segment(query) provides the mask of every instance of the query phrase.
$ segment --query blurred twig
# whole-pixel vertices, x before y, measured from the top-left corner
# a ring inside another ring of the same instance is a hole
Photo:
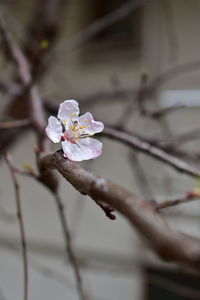
[[[1,131],[2,129],[6,129],[17,128],[26,127],[30,126],[30,120],[28,119],[23,119],[21,120],[12,120],[8,121],[0,122],[0,127]]]
[[[80,300],[87,300],[88,298],[84,290],[83,285],[83,280],[82,275],[80,269],[79,262],[74,250],[70,232],[68,226],[66,216],[64,210],[64,205],[58,193],[57,188],[50,188],[50,186],[45,184],[44,183],[43,179],[40,174],[36,174],[32,169],[30,166],[25,170],[12,166],[13,171],[21,175],[25,175],[29,177],[31,177],[35,179],[49,190],[54,198],[58,212],[64,237],[65,243],[66,254],[67,254],[72,265],[74,270],[76,281],[77,289],[79,296]]]
[[[175,136],[170,138],[167,140],[162,140],[157,143],[161,145],[161,146],[167,149],[168,148],[174,148],[172,147],[178,146],[178,147],[184,143],[188,142],[195,139],[199,139],[200,137],[200,128],[196,128],[198,129],[195,129],[185,133],[175,135]]]
[[[15,171],[12,165],[11,160],[11,159],[7,153],[5,156],[5,160],[7,164],[10,171],[11,176],[15,190],[15,198],[16,202],[17,214],[19,224],[21,240],[22,254],[23,258],[24,278],[24,300],[28,300],[28,282],[29,284],[28,275],[28,265],[27,250],[27,246],[25,234],[24,223],[22,212],[20,195],[19,188],[19,184],[17,178],[15,174]]]
[[[164,0],[163,2],[162,0],[162,11],[164,16],[164,20],[166,25],[166,31],[168,40],[169,54],[169,60],[172,62],[174,62],[178,60],[179,48],[178,38],[176,24],[174,16],[173,11],[172,1],[168,0]]]
[[[140,161],[140,158],[139,153],[138,153],[131,151],[130,150],[129,156],[129,160],[132,165],[131,166],[135,176],[135,180],[140,189],[141,192],[144,199],[152,201],[153,199],[154,201],[154,198],[153,193],[149,184],[148,179],[143,169],[143,167]]]
[[[74,269],[74,271],[76,279],[77,291],[78,291],[80,300],[87,300],[88,298],[86,295],[86,294],[83,287],[83,282],[82,275],[81,275],[79,263],[72,245],[71,235],[69,230],[66,217],[64,211],[64,206],[62,201],[57,192],[54,196],[58,211],[65,239],[65,244],[66,252],[68,255],[71,263]]]
[[[192,190],[194,191],[189,192],[185,195],[183,197],[175,198],[177,199],[167,200],[163,202],[159,203],[155,204],[156,210],[160,210],[166,208],[176,206],[183,203],[187,203],[196,200],[200,200],[200,195],[198,191]]]
[[[164,162],[173,167],[180,172],[196,177],[200,176],[200,168],[197,167],[192,164],[188,163],[187,162],[182,160],[177,157],[170,154],[166,151],[163,150],[163,149],[153,145],[146,140],[142,139],[138,136],[137,136],[132,133],[123,131],[110,127],[106,126],[103,133],[102,134],[107,137],[112,138],[130,146],[137,150],[147,154],[163,162]]]
[[[13,106],[13,101],[20,102],[23,98],[23,102],[24,108],[23,113],[25,113],[28,105],[28,115],[31,119],[35,127],[38,127],[38,131],[43,131],[45,124],[43,121],[44,119],[43,114],[43,110],[37,107],[41,106],[40,96],[36,86],[31,86],[32,79],[30,71],[30,67],[29,63],[21,50],[12,38],[6,27],[3,17],[0,14],[0,32],[2,36],[5,54],[8,58],[12,62],[16,65],[16,71],[18,75],[20,82],[24,85],[25,91],[23,89],[23,95],[18,95],[16,99],[11,102]],[[38,112],[36,114],[36,107]],[[30,85],[30,87],[26,87]],[[20,120],[20,115],[19,118]]]
[[[135,9],[149,1],[150,0],[128,0],[121,6],[117,9],[110,13],[95,21],[87,27],[68,40],[62,44],[56,47],[54,51],[57,56],[59,55],[59,56],[65,51],[73,50],[74,49],[79,46],[84,42],[85,42],[100,32],[119,21],[125,18],[132,13]]]
[[[18,91],[17,95],[11,95],[11,98],[3,111],[3,115],[7,115],[13,119],[17,119],[31,117],[32,121],[35,125],[35,129],[39,125],[37,132],[43,142],[44,140],[44,127],[46,124],[46,120],[43,124],[44,117],[42,116],[43,110],[41,109],[37,109],[37,107],[42,105],[42,102],[36,86],[35,87],[36,80],[41,79],[47,69],[47,65],[44,70],[43,63],[44,58],[52,47],[60,30],[61,24],[64,18],[60,18],[68,1],[66,0],[46,0],[42,1],[38,0],[35,5],[35,10],[33,13],[33,17],[30,23],[27,37],[23,44],[26,52],[26,56],[16,43],[14,43],[5,25],[3,18],[1,17],[0,31],[3,39],[2,46],[3,49],[10,62],[14,62],[17,66],[16,71],[17,76],[14,76],[14,81],[22,83],[22,86],[20,92]],[[10,133],[9,139],[7,134],[2,134],[0,144],[0,152],[4,152],[10,145],[12,145],[21,134],[23,130],[14,128]],[[46,143],[43,143],[40,148],[46,147]],[[35,38],[31,38],[33,34]]]

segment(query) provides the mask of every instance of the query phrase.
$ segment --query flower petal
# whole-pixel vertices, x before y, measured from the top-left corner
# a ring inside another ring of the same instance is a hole
[[[72,99],[70,100],[66,100],[60,104],[58,114],[58,118],[63,121],[66,121],[67,123],[72,119],[77,120],[79,113],[79,106],[77,101]]]
[[[81,116],[80,115],[79,121],[79,125],[84,126],[85,133],[90,134],[94,134],[103,131],[104,127],[104,125],[103,123],[98,121],[94,121],[93,117],[91,113],[88,112]]]
[[[66,141],[62,142],[62,148],[64,152],[64,156],[68,158],[73,161],[78,161],[87,160],[98,157],[102,152],[102,143],[99,141],[95,139],[91,138],[87,137],[89,138],[84,138],[75,144],[76,143],[71,143],[68,141]]]
[[[48,122],[48,126],[47,126],[45,131],[46,131],[47,136],[55,143],[56,143],[60,142],[62,134],[62,127],[60,121],[55,117],[51,116],[50,118],[49,116]]]

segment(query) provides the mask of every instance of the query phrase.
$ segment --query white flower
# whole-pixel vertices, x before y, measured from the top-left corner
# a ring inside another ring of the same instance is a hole
[[[88,112],[83,115],[79,117],[79,106],[77,100],[66,100],[60,104],[57,118],[53,116],[49,117],[48,121],[48,125],[46,128],[46,133],[49,138],[55,143],[61,142],[64,156],[73,161],[79,161],[86,160],[98,157],[102,152],[102,142],[90,137],[96,133],[101,132],[104,128],[103,122],[94,121],[92,114]]]

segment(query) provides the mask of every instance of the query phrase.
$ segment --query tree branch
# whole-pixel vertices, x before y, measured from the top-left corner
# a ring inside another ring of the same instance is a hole
[[[42,104],[35,82],[36,78],[40,79],[47,69],[47,65],[43,69],[43,60],[53,46],[60,29],[62,23],[64,19],[61,16],[68,1],[66,0],[46,0],[42,1],[38,0],[36,6],[33,19],[29,27],[29,33],[31,32],[24,43],[24,47],[26,50],[26,57],[23,52],[11,39],[4,22],[1,17],[0,30],[3,39],[2,44],[6,51],[4,51],[6,56],[17,65],[17,79],[15,75],[15,80],[20,81],[22,84],[20,92],[16,95],[11,95],[11,98],[2,114],[7,115],[14,119],[26,118],[30,116],[38,133],[40,132],[42,142],[44,141],[44,126],[47,124],[43,122],[44,118],[41,114],[43,113],[43,109],[38,109]],[[10,137],[7,134],[1,135],[0,148],[0,152],[4,152],[9,146],[13,144],[17,137],[19,137],[23,131],[15,128],[13,131],[10,131]],[[43,48],[42,44],[45,40],[48,46]],[[41,143],[41,148],[46,147],[44,143]],[[36,35],[33,39],[31,35]],[[37,114],[34,113],[37,109]]]
[[[21,239],[22,254],[23,258],[24,278],[24,300],[28,300],[28,265],[27,250],[27,246],[25,234],[24,223],[22,212],[20,195],[19,188],[19,184],[16,177],[14,168],[13,167],[10,159],[8,155],[5,155],[5,160],[7,164],[10,171],[11,176],[15,190],[15,196],[17,211],[17,216],[19,224]]]
[[[82,275],[80,269],[79,262],[74,250],[68,225],[64,210],[64,205],[58,193],[57,188],[57,182],[55,176],[53,175],[51,170],[44,169],[42,166],[41,170],[41,174],[37,175],[29,165],[27,169],[28,170],[21,169],[16,167],[12,165],[12,171],[21,175],[24,175],[33,178],[48,189],[51,193],[54,198],[59,216],[63,233],[65,244],[66,253],[68,256],[74,270],[74,271],[76,282],[77,289],[80,300],[86,300],[88,299],[84,290],[83,284],[83,280]],[[44,181],[44,177],[48,177],[48,184]]]
[[[19,120],[12,120],[8,121],[0,122],[0,130],[10,129],[17,128],[24,128],[24,127],[26,128],[30,126],[31,122],[30,123],[29,119],[23,119]]]
[[[127,1],[117,9],[110,13],[95,21],[84,29],[58,47],[54,50],[56,54],[60,56],[63,52],[63,51],[67,51],[72,50],[79,46],[84,42],[85,42],[100,32],[130,15],[135,9],[149,1],[150,0],[131,0]]]
[[[134,134],[119,130],[112,127],[106,126],[104,130],[101,134],[104,136],[117,140],[126,144],[132,147],[137,150],[145,153],[171,166],[180,172],[190,175],[195,177],[200,176],[200,168],[194,166],[170,154],[166,151],[156,146]]]
[[[180,197],[175,199],[169,200],[167,200],[163,202],[155,204],[156,209],[159,210],[174,206],[176,206],[183,203],[187,203],[195,200],[199,200],[200,199],[200,195],[198,190],[194,190],[192,191],[187,193],[187,194],[180,198]]]
[[[69,259],[73,267],[76,279],[77,290],[79,295],[80,300],[86,300],[88,299],[83,288],[83,283],[82,276],[80,270],[79,262],[73,248],[70,231],[69,230],[66,217],[64,211],[64,206],[62,201],[58,194],[59,193],[54,193],[54,196],[56,204],[60,219],[62,227],[65,240],[65,246],[67,255],[68,253]]]
[[[55,169],[81,193],[89,196],[96,201],[104,201],[115,208],[127,218],[130,222],[148,241],[150,245],[159,256],[161,258],[166,261],[180,263],[199,271],[200,271],[200,241],[196,239],[177,232],[170,228],[166,223],[156,212],[153,205],[149,202],[139,198],[123,188],[104,178],[98,177],[82,168],[77,164],[63,157],[62,151],[59,151],[51,155],[46,155],[41,160],[43,167],[49,169]]]

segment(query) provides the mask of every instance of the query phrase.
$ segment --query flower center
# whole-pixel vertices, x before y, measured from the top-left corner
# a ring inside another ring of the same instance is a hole
[[[71,119],[72,122],[70,126],[69,125],[69,129],[64,131],[63,133],[62,140],[64,141],[66,140],[72,143],[76,143],[80,141],[80,139],[92,136],[94,134],[90,134],[86,133],[85,128],[89,127],[85,125],[79,125],[78,121],[72,121]]]

